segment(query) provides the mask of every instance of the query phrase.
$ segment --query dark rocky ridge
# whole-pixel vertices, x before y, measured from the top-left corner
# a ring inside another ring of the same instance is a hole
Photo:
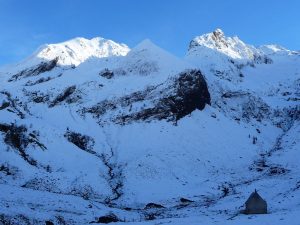
[[[12,81],[16,81],[20,79],[20,78],[24,78],[32,76],[36,76],[40,74],[45,72],[50,71],[56,67],[57,66],[58,58],[56,58],[48,62],[42,62],[39,64],[31,68],[23,70],[22,71],[18,73],[13,75],[8,81],[10,82]]]
[[[206,104],[210,104],[210,96],[205,79],[199,70],[189,70],[191,71],[186,71],[179,74],[178,79],[174,80],[172,84],[161,93],[168,93],[168,89],[174,89],[174,91],[167,95],[162,94],[162,98],[161,98],[156,102],[154,107],[145,109],[133,114],[117,117],[116,121],[120,123],[127,123],[131,121],[142,120],[147,121],[150,119],[157,119],[159,120],[164,119],[175,122],[196,110],[196,109],[203,110]]]
[[[165,119],[169,121],[175,122],[179,120],[197,109],[202,110],[204,109],[206,104],[210,104],[210,94],[208,90],[207,84],[200,70],[188,70],[179,74],[174,78],[169,78],[166,82],[156,86],[149,86],[143,91],[139,91],[117,99],[105,100],[89,108],[85,108],[80,112],[83,114],[90,113],[101,121],[103,116],[108,112],[116,112],[118,108],[128,108],[129,114],[117,114],[110,119],[117,124],[124,124],[136,121],[146,121],[148,122],[154,119],[160,120]],[[145,102],[146,100],[152,103],[149,107],[143,107],[138,110],[131,112],[132,105],[137,102]]]
[[[19,126],[15,125],[17,124],[1,124],[0,122],[0,132],[4,134],[4,142],[9,146],[18,151],[19,155],[27,162],[31,165],[36,166],[37,166],[37,162],[26,152],[27,147],[30,145],[36,146],[43,150],[47,149],[45,145],[41,143],[38,139],[38,132],[34,131],[33,132],[29,132],[26,126],[23,125]]]

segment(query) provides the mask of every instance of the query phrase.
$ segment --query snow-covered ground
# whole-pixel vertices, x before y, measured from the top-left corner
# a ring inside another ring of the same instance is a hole
[[[0,224],[44,224],[47,220],[57,224],[87,224],[109,213],[114,213],[122,223],[138,224],[299,224],[300,206],[300,170],[299,166],[300,128],[300,54],[275,45],[256,47],[246,44],[236,37],[228,37],[219,29],[214,32],[197,37],[192,40],[185,58],[181,60],[147,40],[130,50],[126,45],[99,38],[90,39],[78,38],[62,43],[43,46],[30,57],[16,65],[0,68]],[[241,213],[245,202],[256,188],[268,204],[268,215],[245,215]],[[155,203],[165,207],[145,207],[149,203]]]

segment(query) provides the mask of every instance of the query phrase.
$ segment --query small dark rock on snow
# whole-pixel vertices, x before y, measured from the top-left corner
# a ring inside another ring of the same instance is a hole
[[[121,222],[121,221],[115,214],[111,213],[108,214],[104,216],[99,217],[97,221],[94,223],[102,223],[106,224],[114,222]]]
[[[159,204],[153,203],[148,203],[145,207],[144,209],[160,208],[165,208],[165,207]]]
[[[109,79],[113,78],[114,74],[113,71],[110,70],[106,68],[107,69],[105,69],[99,73],[99,75],[108,79]]]
[[[186,204],[194,202],[194,201],[184,198],[180,198],[180,202]]]

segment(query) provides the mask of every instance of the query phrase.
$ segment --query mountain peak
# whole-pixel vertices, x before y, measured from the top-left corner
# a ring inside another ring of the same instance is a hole
[[[145,57],[149,58],[156,59],[162,56],[166,57],[170,58],[168,57],[176,58],[176,57],[167,51],[161,48],[155,44],[149,39],[146,39],[142,41],[133,48],[129,54],[130,55],[138,55],[141,57],[145,58]]]
[[[224,37],[224,33],[221,29],[217,28],[216,30],[212,32],[214,36],[219,38],[220,37]]]
[[[160,47],[159,47],[155,44],[149,39],[144,39],[144,40],[140,42],[140,43],[135,46],[133,50],[140,50],[149,49],[147,50],[154,49],[160,49]]]
[[[130,71],[134,74],[143,74],[141,75],[157,74],[159,73],[162,79],[164,74],[167,76],[171,74],[175,74],[178,72],[190,67],[187,62],[183,60],[178,58],[167,51],[161,48],[148,39],[145,39],[133,48],[124,59],[123,63],[129,72]]]
[[[232,38],[230,37],[226,37],[224,33],[224,32],[219,28],[210,33],[204,34],[200,36],[195,37],[191,42],[190,44],[190,48],[196,47],[199,46],[204,46],[210,48],[217,49],[228,48],[228,42],[232,42],[233,41],[238,42],[242,42],[236,37]]]
[[[229,57],[233,59],[254,59],[254,54],[258,54],[258,50],[252,46],[246,44],[242,41],[236,36],[232,37],[227,37],[221,29],[216,29],[215,31],[199,36],[195,37],[190,43],[189,48],[189,54],[195,52],[211,50],[218,52]]]
[[[53,44],[48,44],[41,47],[26,61],[43,60],[52,60],[58,57],[58,64],[66,66],[70,65],[74,65],[76,66],[88,59],[88,58],[93,57],[100,58],[114,56],[123,56],[127,54],[130,50],[128,46],[124,44],[120,44],[115,42],[111,40],[105,39],[101,37],[96,37],[91,39],[81,38],[83,37],[78,37],[61,43]]]

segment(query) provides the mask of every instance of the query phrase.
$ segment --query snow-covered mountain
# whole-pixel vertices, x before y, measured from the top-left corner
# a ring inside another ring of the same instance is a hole
[[[9,67],[4,69],[4,71],[15,72],[19,70],[26,69],[36,66],[40,64],[48,64],[52,62],[52,65],[56,65],[66,67],[75,67],[89,59],[94,58],[105,58],[113,56],[125,56],[130,50],[128,46],[124,44],[120,44],[113,41],[105,39],[100,37],[97,37],[90,40],[83,38],[75,38],[71,40],[64,42],[56,44],[46,44],[40,47],[37,51],[27,58],[21,62]]]
[[[251,60],[255,59],[256,55],[261,55],[260,51],[254,47],[246,44],[237,37],[226,37],[221,29],[216,29],[214,32],[202,35],[197,37],[192,40],[189,47],[189,51],[193,51],[196,48],[206,48],[222,54],[227,56],[233,59],[247,60]]]
[[[300,174],[299,166],[300,128],[300,53],[275,45],[255,47],[244,43],[237,37],[226,37],[222,30],[218,29],[214,32],[193,38],[183,59],[176,57],[157,46],[149,40],[145,40],[130,50],[126,45],[101,38],[88,39],[78,38],[62,43],[43,46],[34,54],[18,64],[0,69],[0,223],[9,224],[52,224],[87,224],[91,222],[101,222],[103,215],[110,214],[110,219],[135,224],[247,224],[272,222],[272,224],[298,224],[292,218],[299,214]],[[270,214],[250,217],[241,213],[244,203],[255,187],[267,201]]]

